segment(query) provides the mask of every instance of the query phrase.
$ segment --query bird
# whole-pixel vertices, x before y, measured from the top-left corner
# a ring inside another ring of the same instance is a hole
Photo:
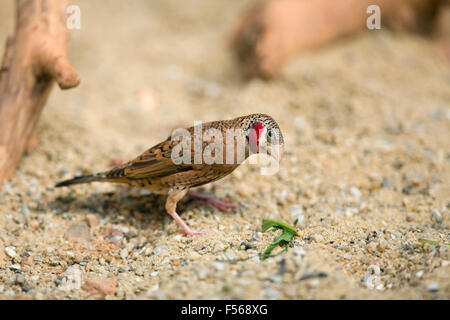
[[[201,235],[205,231],[191,229],[176,212],[177,203],[189,192],[190,196],[212,204],[221,210],[239,207],[238,205],[225,202],[210,196],[190,191],[190,189],[221,179],[232,172],[251,155],[264,153],[279,162],[284,151],[284,139],[279,126],[273,118],[266,114],[256,113],[227,120],[215,121],[197,124],[188,128],[181,128],[173,131],[171,136],[147,150],[132,160],[119,165],[107,171],[87,175],[79,176],[57,183],[55,187],[62,187],[93,182],[102,182],[123,183],[131,186],[150,190],[155,194],[163,194],[167,195],[165,206],[167,213],[172,216],[186,235]]]

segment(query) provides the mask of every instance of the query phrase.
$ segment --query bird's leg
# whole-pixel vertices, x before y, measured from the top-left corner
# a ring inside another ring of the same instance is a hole
[[[224,211],[230,208],[240,208],[239,204],[226,202],[225,201],[217,199],[212,196],[210,196],[203,194],[191,191],[188,195],[189,196],[197,199],[204,203],[210,204],[222,211]]]
[[[186,234],[191,235],[199,235],[205,233],[200,230],[192,230],[183,220],[176,212],[177,202],[183,198],[187,193],[189,189],[178,189],[174,188],[169,191],[168,196],[165,206],[167,211],[175,220],[180,226]]]

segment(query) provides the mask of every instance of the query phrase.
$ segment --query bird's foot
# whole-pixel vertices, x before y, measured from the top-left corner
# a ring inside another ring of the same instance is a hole
[[[224,211],[231,208],[240,208],[240,204],[232,203],[217,199],[211,196],[210,196],[195,192],[189,192],[189,194],[188,194],[190,197],[198,199],[198,202],[206,204],[210,204],[222,211]]]
[[[191,229],[184,221],[176,212],[169,212],[169,213],[181,227],[185,234],[190,235],[199,235],[207,233],[209,231],[204,231],[199,229],[195,230]]]
[[[194,230],[188,227],[187,229],[183,229],[183,231],[184,231],[186,235],[202,235],[208,233],[208,231],[206,231],[199,229]]]

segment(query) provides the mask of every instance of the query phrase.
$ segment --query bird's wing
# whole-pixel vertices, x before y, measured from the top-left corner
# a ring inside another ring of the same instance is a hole
[[[143,153],[135,159],[117,167],[106,173],[106,178],[114,180],[123,178],[128,179],[141,179],[162,177],[191,170],[202,170],[203,164],[191,164],[186,162],[178,164],[174,163],[172,159],[172,150],[178,153],[185,149],[190,155],[190,163],[195,162],[195,151],[197,145],[202,152],[211,141],[203,141],[202,134],[195,135],[194,126],[186,129],[190,137],[185,140],[184,136],[178,139],[173,139],[169,137],[164,141],[156,145]],[[224,129],[220,126],[222,126],[223,121],[219,122],[212,122],[204,123],[202,129],[204,133],[206,129],[214,128]],[[190,144],[184,144],[190,141]],[[174,150],[177,146],[178,148]]]
[[[171,157],[173,148],[180,143],[179,142],[169,138],[149,149],[133,160],[130,161],[109,171],[106,176],[111,179],[117,178],[140,179],[153,178],[166,176],[177,173],[192,170],[194,165],[187,164],[183,163],[179,164],[175,164]],[[191,158],[193,160],[193,154]]]

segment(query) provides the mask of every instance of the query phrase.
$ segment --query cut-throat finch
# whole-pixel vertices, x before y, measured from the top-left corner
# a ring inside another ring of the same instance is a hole
[[[154,194],[168,194],[165,206],[167,211],[181,227],[186,234],[193,235],[203,234],[202,230],[192,230],[181,218],[176,211],[177,203],[189,192],[190,188],[197,187],[222,178],[229,174],[251,155],[264,153],[276,160],[280,160],[284,150],[284,140],[278,124],[270,116],[263,114],[253,114],[229,120],[210,122],[184,129],[178,129],[167,139],[149,149],[131,161],[122,164],[108,171],[90,175],[79,176],[72,179],[59,182],[55,187],[59,187],[92,182],[109,182],[124,183],[132,186],[151,190]],[[218,200],[206,195],[190,192],[191,196],[212,204],[221,210],[240,206]]]

